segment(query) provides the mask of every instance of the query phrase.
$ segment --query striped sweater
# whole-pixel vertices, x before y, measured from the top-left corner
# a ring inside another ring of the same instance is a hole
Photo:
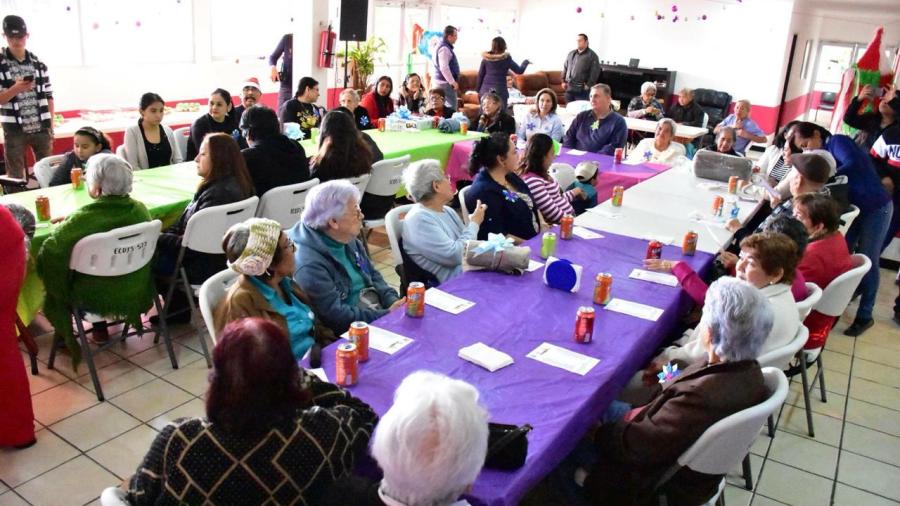
[[[531,172],[523,174],[522,178],[528,186],[534,201],[545,221],[549,223],[558,223],[564,214],[574,214],[574,210],[571,203],[574,199],[574,191],[570,190],[563,193],[560,188],[557,182],[550,178],[545,179]]]
[[[51,127],[52,116],[50,110],[49,101],[53,99],[52,90],[48,74],[47,66],[32,53],[27,50],[24,61],[20,62],[14,58],[8,48],[4,48],[0,57],[0,89],[10,89],[17,80],[27,75],[33,75],[35,84],[32,91],[20,93],[5,104],[0,105],[0,122],[4,125],[17,125],[23,128],[26,132],[47,129]],[[33,124],[40,122],[40,126]]]

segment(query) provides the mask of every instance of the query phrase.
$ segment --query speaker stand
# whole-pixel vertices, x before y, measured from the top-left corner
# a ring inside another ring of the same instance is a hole
[[[348,60],[349,42],[345,40],[344,63],[344,85],[343,83],[344,88],[348,88]]]

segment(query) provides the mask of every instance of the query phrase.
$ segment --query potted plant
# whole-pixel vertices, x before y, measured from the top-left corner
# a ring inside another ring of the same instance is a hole
[[[380,55],[386,52],[386,43],[381,37],[373,37],[362,43],[357,42],[355,48],[350,48],[347,53],[347,57],[351,79],[350,83],[350,87],[356,89],[364,89],[369,79],[374,72],[376,60],[380,60]],[[344,58],[344,53],[340,52],[336,55],[340,58]]]

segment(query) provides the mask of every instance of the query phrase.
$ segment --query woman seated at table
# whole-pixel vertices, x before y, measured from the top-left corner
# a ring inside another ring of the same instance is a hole
[[[627,109],[627,113],[628,117],[657,121],[664,116],[664,110],[662,105],[656,97],[657,89],[654,83],[648,81],[643,83],[640,90],[640,95],[633,98],[629,103]]]
[[[57,167],[53,168],[48,186],[55,186],[67,184],[71,184],[71,170],[76,168],[84,170],[90,157],[99,153],[111,154],[111,142],[108,136],[102,132],[90,126],[86,126],[77,130],[73,137],[73,150],[68,152],[62,162]]]
[[[346,331],[354,320],[371,322],[405,303],[405,298],[401,298],[394,289],[388,286],[369,258],[359,237],[363,216],[359,207],[360,191],[348,181],[337,180],[320,184],[312,188],[307,197],[301,220],[291,230],[287,236],[297,245],[295,281],[310,298],[317,313],[325,325],[339,335]]]
[[[175,223],[161,234],[157,244],[157,256],[154,271],[160,278],[164,293],[173,277],[179,275],[174,271],[183,236],[188,222],[193,215],[202,209],[242,201],[254,195],[253,184],[236,141],[229,135],[222,133],[211,133],[201,142],[199,152],[195,160],[201,180],[192,200]],[[214,274],[226,268],[225,254],[208,254],[187,250],[182,261],[190,284],[201,284]],[[171,323],[187,323],[190,319],[187,300],[183,291],[176,289],[168,307]]]
[[[715,143],[704,147],[702,149],[716,152],[733,156],[743,157],[744,156],[734,150],[734,146],[736,137],[735,129],[731,127],[721,127],[715,135]]]
[[[135,506],[162,504],[264,504],[321,504],[324,492],[332,482],[351,473],[355,460],[364,456],[377,416],[369,406],[333,384],[322,382],[299,368],[285,332],[275,323],[258,318],[248,318],[233,322],[225,327],[212,354],[214,369],[206,396],[205,417],[181,418],[164,426],[135,472],[128,481],[126,494],[116,488],[104,490],[104,497],[115,495]]]
[[[720,129],[727,127],[731,127],[735,129],[735,139],[734,150],[743,157],[746,149],[750,142],[757,142],[761,143],[766,142],[765,132],[761,129],[755,121],[750,118],[751,106],[750,102],[745,99],[737,101],[734,108],[734,112],[721,121],[714,129],[714,133],[718,133]]]
[[[424,113],[425,116],[436,116],[447,119],[452,117],[453,111],[446,107],[445,108],[446,94],[443,89],[438,88],[434,88],[429,91],[429,97],[428,108]]]
[[[443,282],[461,272],[463,252],[467,241],[476,239],[480,226],[484,219],[486,206],[477,201],[473,212],[469,216],[469,223],[464,225],[457,212],[448,206],[456,194],[438,161],[429,159],[412,163],[403,173],[404,183],[409,195],[416,204],[410,209],[402,223],[402,233],[403,247],[410,259],[420,268],[434,275],[438,282]]]
[[[536,133],[527,141],[524,156],[519,162],[519,172],[523,181],[527,184],[535,204],[546,222],[553,224],[558,223],[565,214],[575,215],[572,203],[577,200],[583,199],[585,195],[582,189],[576,187],[563,193],[558,183],[549,174],[549,168],[555,157],[552,138],[542,133]]]
[[[381,118],[386,118],[394,112],[394,103],[391,97],[393,86],[391,77],[386,76],[381,76],[377,81],[372,91],[363,95],[360,105],[366,109],[370,118],[373,122],[377,122]]]
[[[702,474],[683,467],[660,491],[656,486],[661,477],[708,428],[723,418],[764,401],[769,396],[757,358],[765,352],[766,343],[771,339],[776,310],[757,289],[732,278],[721,278],[710,287],[699,329],[698,361],[661,385],[654,379],[654,394],[647,404],[632,408],[624,406],[615,422],[613,417],[598,430],[594,439],[596,463],[576,462],[588,466],[575,472],[576,479],[584,477],[583,499],[593,504],[656,504],[658,492],[666,494],[669,504],[701,504],[715,494],[723,476]]]
[[[221,242],[230,268],[241,275],[217,305],[214,316],[215,331],[218,335],[229,322],[249,317],[257,317],[271,321],[287,334],[294,357],[299,360],[317,343],[326,345],[334,340],[333,334],[327,329],[318,326],[308,297],[293,281],[292,277],[295,270],[295,246],[282,231],[278,222],[262,218],[251,218],[230,228]]]
[[[479,230],[478,239],[483,240],[487,239],[489,233],[503,234],[519,243],[535,236],[540,230],[538,210],[527,184],[515,174],[518,168],[518,157],[515,146],[506,133],[493,133],[474,142],[469,164],[469,172],[475,178],[465,195],[466,208],[475,210],[480,202],[486,205],[485,218]]]
[[[182,155],[179,151],[172,129],[161,123],[164,115],[165,104],[162,98],[156,93],[146,93],[141,97],[139,109],[141,117],[136,124],[128,127],[125,132],[124,140],[126,160],[137,170],[172,165],[183,161]]]
[[[87,193],[93,201],[76,210],[61,223],[43,243],[37,257],[36,269],[46,286],[53,288],[47,290],[43,312],[72,354],[73,362],[78,363],[81,351],[72,331],[71,304],[77,300],[79,306],[95,314],[123,317],[131,324],[140,324],[141,313],[150,308],[155,294],[152,289],[150,265],[128,275],[113,277],[73,274],[69,268],[70,257],[75,244],[86,236],[148,221],[152,218],[144,204],[129,197],[132,187],[132,169],[125,160],[114,155],[100,153],[89,158],[86,174]],[[101,343],[109,339],[105,320],[93,323],[92,340]]]
[[[482,113],[480,116],[477,127],[477,131],[488,133],[503,133],[508,136],[515,134],[516,126],[514,118],[507,113],[501,106],[502,102],[501,97],[496,92],[491,91],[481,96]]]
[[[200,145],[208,133],[225,133],[231,135],[238,127],[238,119],[233,114],[232,95],[226,90],[218,88],[210,95],[208,103],[208,113],[198,118],[192,123],[187,144],[185,159],[190,160],[197,158]]]
[[[339,100],[340,105],[353,115],[356,125],[359,130],[367,130],[375,128],[375,125],[369,116],[365,107],[360,107],[360,98],[358,92],[351,88],[346,88],[340,93]]]
[[[544,88],[537,93],[535,100],[535,106],[529,113],[524,120],[519,126],[517,134],[519,139],[526,141],[535,133],[542,133],[548,135],[555,141],[561,142],[563,138],[564,132],[562,121],[556,113],[557,105],[557,98],[555,92],[548,88]]]
[[[785,178],[791,167],[791,155],[803,152],[791,140],[793,127],[799,121],[792,121],[787,124],[775,135],[772,145],[768,146],[763,154],[754,164],[754,170],[758,170],[759,174],[764,174],[768,179],[770,186],[774,187]],[[790,195],[782,195],[786,198]]]
[[[658,121],[654,137],[642,139],[629,153],[628,159],[636,162],[641,161],[646,162],[670,164],[674,163],[679,157],[684,157],[686,153],[683,145],[673,140],[677,124],[673,120],[665,118]]]
[[[272,188],[304,182],[310,179],[308,159],[302,145],[283,136],[276,112],[263,105],[253,105],[245,111],[240,120],[240,129],[249,146],[242,153],[248,171],[254,186],[255,194],[261,197]]]
[[[405,106],[412,113],[419,114],[425,110],[426,94],[420,76],[415,73],[411,73],[404,79],[399,91],[398,106]]]

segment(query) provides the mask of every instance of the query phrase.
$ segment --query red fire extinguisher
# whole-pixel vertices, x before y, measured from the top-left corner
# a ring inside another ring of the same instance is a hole
[[[336,33],[332,31],[332,27],[329,23],[327,30],[320,33],[320,49],[318,62],[318,66],[322,68],[329,68],[333,65],[334,45],[336,38]]]

